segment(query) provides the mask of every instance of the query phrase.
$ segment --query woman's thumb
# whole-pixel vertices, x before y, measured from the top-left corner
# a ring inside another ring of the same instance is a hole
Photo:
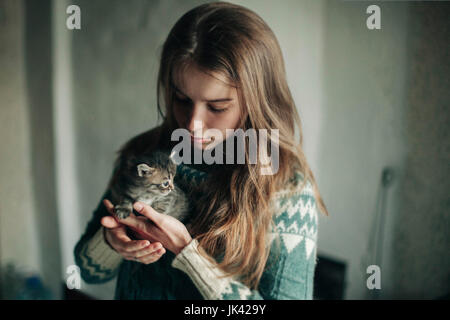
[[[114,217],[110,216],[106,216],[101,219],[101,223],[104,227],[109,228],[115,228],[120,226],[120,223],[116,221],[116,219]]]

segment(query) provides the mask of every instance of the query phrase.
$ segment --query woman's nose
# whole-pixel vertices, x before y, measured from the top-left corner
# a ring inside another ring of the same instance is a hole
[[[186,128],[188,130],[192,133],[199,131],[200,129],[204,127],[204,111],[201,106],[194,106],[187,119]]]

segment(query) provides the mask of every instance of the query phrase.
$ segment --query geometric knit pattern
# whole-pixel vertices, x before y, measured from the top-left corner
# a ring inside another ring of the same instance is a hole
[[[85,232],[77,244],[74,251],[76,264],[80,267],[82,279],[88,283],[100,283],[108,281],[118,275],[115,299],[236,299],[242,300],[251,299],[312,299],[314,275],[317,258],[318,210],[310,181],[300,190],[303,181],[301,173],[296,173],[284,190],[276,192],[271,202],[273,210],[273,225],[270,235],[271,251],[257,290],[251,290],[235,278],[221,277],[222,272],[212,265],[197,250],[198,241],[194,240],[176,256],[168,251],[155,263],[147,265],[132,261],[125,260],[105,242],[100,221],[103,216],[108,214],[101,201],[87,227]],[[207,177],[207,173],[193,168],[187,165],[179,164],[174,182],[183,189],[203,183]],[[106,192],[102,198],[108,198],[110,192]]]
[[[311,184],[307,183],[301,191],[301,174],[296,174],[290,189],[283,190],[275,194],[273,203],[274,213],[273,218],[275,226],[270,235],[272,243],[272,248],[269,258],[269,263],[275,264],[270,268],[266,268],[260,283],[260,290],[251,290],[234,278],[222,278],[223,274],[200,255],[196,249],[198,242],[193,242],[186,248],[173,260],[172,265],[188,274],[205,299],[239,300],[272,299],[312,299],[313,289],[313,279],[316,262],[317,224],[317,209]],[[199,183],[205,176],[197,173],[195,177]],[[280,239],[281,246],[276,247],[272,240]],[[189,168],[183,168],[182,172],[191,170]]]
[[[103,204],[101,202],[95,211],[92,219],[89,223],[84,234],[76,245],[74,250],[75,262],[80,268],[82,278],[89,283],[103,283],[112,279],[117,275],[119,267],[122,261],[122,257],[104,241],[103,228],[100,223],[101,218],[109,214]],[[110,197],[110,193],[106,192],[103,196],[102,199]]]

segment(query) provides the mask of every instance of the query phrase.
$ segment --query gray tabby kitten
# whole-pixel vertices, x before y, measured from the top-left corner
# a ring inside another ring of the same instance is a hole
[[[158,212],[170,215],[183,222],[189,213],[189,204],[187,196],[179,187],[175,186],[173,180],[176,173],[177,166],[169,155],[160,151],[154,151],[154,152],[128,156],[126,159],[122,159],[119,168],[110,185],[112,196],[111,202],[115,205],[115,216],[119,219],[124,219],[128,217],[133,210],[133,203],[139,201],[148,204]]]

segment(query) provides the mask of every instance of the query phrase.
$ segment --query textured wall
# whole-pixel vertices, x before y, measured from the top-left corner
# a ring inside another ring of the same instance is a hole
[[[35,213],[33,202],[31,162],[31,145],[29,111],[27,107],[25,72],[24,23],[24,4],[20,1],[9,0],[0,2],[0,99],[0,135],[1,139],[0,168],[0,261],[3,265],[12,262],[22,267],[30,268],[36,271],[40,271],[40,254],[38,250]]]
[[[369,258],[369,235],[374,225],[381,172],[386,165],[395,168],[398,177],[401,173],[405,150],[404,146],[405,80],[406,37],[408,30],[407,3],[381,3],[382,30],[369,30],[366,26],[366,3],[353,1],[340,2],[326,1],[323,31],[324,53],[322,78],[324,83],[321,131],[317,142],[319,147],[317,179],[331,216],[319,220],[319,252],[347,262],[346,299],[365,299],[369,292],[366,286],[366,269],[370,264],[381,264]],[[398,203],[398,184],[394,183],[389,192],[386,208],[385,253],[382,266],[382,297],[388,297],[390,290],[391,262],[387,253],[392,235],[390,231],[392,217]]]
[[[382,29],[372,31],[365,28],[366,2],[330,2],[326,4],[324,62],[325,100],[320,145],[318,180],[331,214],[330,218],[322,219],[319,228],[319,250],[348,262],[347,299],[371,298],[365,282],[367,278],[365,270],[368,264],[378,264],[381,268],[381,285],[380,298],[435,298],[448,294],[450,282],[449,269],[449,166],[449,111],[448,107],[449,43],[448,4],[440,3],[399,2],[395,3],[380,2]],[[387,194],[382,261],[367,259],[370,232],[374,226],[380,175],[385,165],[394,168],[395,179]]]
[[[1,263],[13,262],[26,270],[38,272],[46,285],[51,288],[54,297],[58,297],[61,289],[60,270],[60,252],[57,215],[55,203],[53,156],[53,139],[51,82],[50,1],[1,1],[0,6],[0,45],[0,68],[1,124],[0,128],[2,145],[1,172],[1,205]]]
[[[408,63],[406,69],[408,76],[408,86],[406,100],[408,108],[406,115],[407,127],[407,152],[405,164],[405,179],[402,180],[400,198],[401,205],[395,223],[392,259],[395,266],[395,275],[393,279],[396,289],[395,298],[430,299],[450,294],[450,200],[449,196],[450,184],[449,176],[450,172],[450,112],[449,108],[450,68],[449,62],[450,48],[450,24],[448,18],[450,14],[450,4],[438,6],[418,5],[411,7],[411,20],[408,31]]]
[[[61,251],[58,219],[56,203],[54,138],[53,119],[52,47],[51,0],[36,1],[28,0],[24,1],[25,7],[24,15],[25,19],[25,47],[26,79],[31,143],[30,147],[31,157],[32,181],[34,200],[34,208],[36,212],[36,224],[43,277],[51,287],[55,297],[59,297],[61,290]]]

